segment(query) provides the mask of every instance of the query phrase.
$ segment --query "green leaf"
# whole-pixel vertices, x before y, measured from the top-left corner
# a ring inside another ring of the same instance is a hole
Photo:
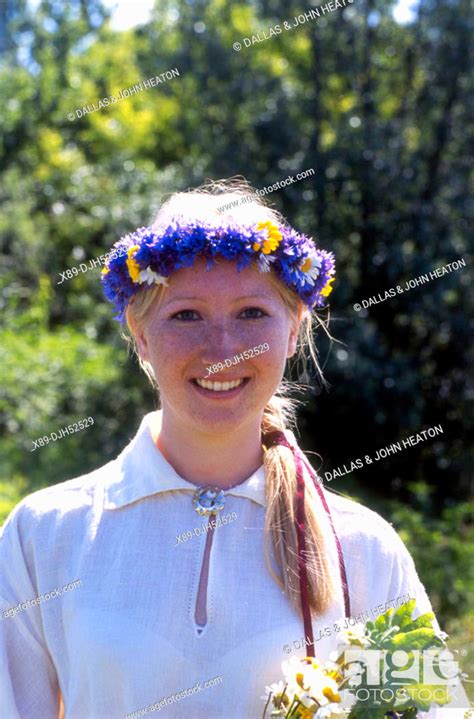
[[[389,641],[392,648],[401,649],[423,649],[433,645],[433,641],[436,645],[437,638],[435,632],[432,628],[423,627],[412,631],[402,632],[391,638]]]
[[[446,704],[450,701],[450,696],[446,685],[437,685],[416,684],[405,686],[406,692],[419,709],[426,712],[431,706],[436,705],[442,706]],[[426,696],[429,691],[432,695],[436,689],[436,700]]]
[[[432,628],[433,622],[435,617],[434,613],[430,612],[421,615],[412,621],[410,628],[417,629],[425,627]]]
[[[411,617],[415,607],[416,601],[415,599],[412,599],[398,607],[394,613],[391,621],[392,625],[396,624],[402,629],[411,622]]]
[[[388,611],[383,614],[379,615],[375,621],[375,629],[380,632],[384,632],[389,626],[389,622]]]

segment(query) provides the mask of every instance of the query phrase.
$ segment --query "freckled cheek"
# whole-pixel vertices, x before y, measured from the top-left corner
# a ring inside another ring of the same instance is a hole
[[[197,344],[196,338],[193,340],[189,337],[183,338],[169,336],[161,338],[159,342],[153,347],[153,359],[156,366],[166,372],[173,372],[173,368],[177,369],[181,364],[189,362],[192,358],[196,356]]]
[[[266,353],[267,354],[278,345],[282,345],[282,338],[280,333],[273,328],[270,332],[268,327],[261,324],[257,324],[253,326],[246,325],[236,328],[232,335],[236,349],[240,351],[249,350],[260,346],[267,342],[270,348]]]
[[[271,386],[275,385],[273,391],[281,380],[285,369],[285,358],[280,348],[276,351],[273,352],[269,351],[265,352],[255,359],[254,362],[258,363],[258,372],[261,378],[264,382],[266,386]]]
[[[170,331],[170,327],[162,326],[161,323],[156,322],[148,327],[147,338],[146,337],[149,350],[151,363],[157,373],[161,375],[169,375],[178,369],[179,365],[183,362],[189,361],[190,357],[196,352],[197,340],[195,333],[185,333],[174,331]]]
[[[281,326],[283,327],[274,328],[271,332],[267,332],[265,338],[261,340],[262,345],[265,341],[269,345],[269,349],[262,354],[262,358],[267,358],[267,361],[272,362],[284,362],[286,359],[288,344],[288,338],[289,332],[288,328]]]

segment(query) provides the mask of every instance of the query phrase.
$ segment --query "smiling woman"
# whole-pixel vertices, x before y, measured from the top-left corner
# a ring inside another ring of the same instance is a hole
[[[298,446],[294,435],[295,405],[284,377],[287,360],[297,354],[311,357],[323,381],[312,336],[312,322],[329,331],[317,312],[331,292],[335,271],[333,255],[293,229],[281,215],[257,199],[243,206],[238,201],[253,190],[244,180],[230,180],[175,194],[164,204],[150,227],[143,227],[118,241],[101,275],[105,292],[127,329],[141,365],[158,394],[159,410],[146,414],[136,435],[116,459],[90,474],[37,492],[24,499],[9,517],[1,538],[0,608],[13,606],[73,576],[82,576],[82,589],[0,624],[1,695],[9,717],[57,717],[61,692],[66,717],[120,717],[164,701],[167,717],[253,719],[263,714],[262,689],[279,678],[283,648],[305,632],[304,653],[314,656],[315,633],[319,660],[326,660],[339,643],[336,633],[315,631],[313,625],[337,627],[344,619],[406,594],[417,599],[417,615],[431,608],[408,551],[391,526],[375,513],[324,488]],[[178,708],[171,699],[195,684],[207,689],[187,695]],[[197,517],[208,517],[207,531],[194,532]],[[333,702],[326,716],[337,717],[339,709]],[[205,682],[216,676],[223,678],[216,687]],[[223,511],[235,518],[232,523],[223,522]],[[27,671],[34,657],[35,673]],[[184,535],[193,542],[175,541]]]
[[[310,332],[311,314],[295,290],[314,303],[321,300],[321,289],[329,288],[334,267],[333,257],[285,226],[282,216],[258,200],[223,216],[219,210],[224,200],[230,202],[251,189],[244,183],[214,183],[203,190],[175,194],[162,208],[148,232],[141,234],[139,245],[134,244],[133,260],[138,263],[142,256],[149,272],[156,272],[161,279],[154,286],[133,295],[124,313],[139,360],[158,393],[163,410],[151,430],[157,447],[181,476],[226,488],[241,483],[262,464],[261,435],[284,430],[292,415],[292,404],[280,386],[287,361],[297,350],[298,338],[306,333],[315,363],[319,367]],[[275,576],[296,608],[299,604],[298,538],[295,529],[296,474],[293,459],[287,448],[277,444],[266,451],[264,461],[269,509],[266,526],[267,539],[271,533],[279,572]],[[319,523],[310,503],[307,512],[309,557],[306,570],[310,584],[309,603],[317,613],[328,607],[332,596],[332,584]],[[171,228],[179,235],[178,245],[186,236],[187,265],[193,240],[197,250],[190,266],[180,266],[165,283],[163,256],[170,246],[155,241]],[[223,370],[206,382],[206,366],[224,362],[226,358],[243,356],[249,348],[266,343],[270,351]],[[286,286],[270,268],[274,262],[280,274],[290,276],[293,287]],[[282,531],[289,537],[285,543],[280,540]],[[267,559],[270,571],[269,545],[267,541]],[[105,267],[105,281],[110,273]],[[127,242],[136,243],[133,235]]]

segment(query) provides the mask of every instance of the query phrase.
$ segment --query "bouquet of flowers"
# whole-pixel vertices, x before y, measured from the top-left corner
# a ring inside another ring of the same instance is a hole
[[[267,694],[263,698],[268,700],[262,717],[265,717],[268,706],[271,700],[274,707],[270,717],[284,717],[288,719],[339,719],[348,717],[348,710],[341,708],[340,704],[341,700],[339,689],[344,678],[340,664],[333,662],[319,663],[316,659],[309,657],[302,659],[294,657],[290,660],[282,663],[282,667],[286,682],[281,681],[266,687]]]
[[[300,659],[295,657],[282,663],[285,680],[266,687],[264,718],[270,703],[274,706],[270,716],[290,719],[415,719],[420,711],[427,711],[433,703],[441,707],[450,701],[449,689],[458,684],[460,675],[456,663],[442,655],[447,653],[446,633],[435,631],[432,625],[434,614],[426,613],[413,620],[412,615],[416,602],[413,598],[395,610],[391,608],[374,621],[344,632],[346,644],[334,657],[335,661],[322,663],[311,657]],[[374,688],[374,676],[378,677],[378,686]],[[450,671],[446,676],[446,661]]]

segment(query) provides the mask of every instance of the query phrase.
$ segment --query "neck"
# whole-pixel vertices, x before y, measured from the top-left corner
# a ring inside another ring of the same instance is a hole
[[[207,434],[198,430],[194,427],[185,429],[179,426],[162,410],[156,413],[156,420],[151,427],[153,440],[165,458],[182,478],[199,486],[208,484],[224,489],[228,489],[241,483],[250,477],[263,463],[263,452],[260,433],[261,417],[257,417],[250,423],[234,429],[229,434]]]

